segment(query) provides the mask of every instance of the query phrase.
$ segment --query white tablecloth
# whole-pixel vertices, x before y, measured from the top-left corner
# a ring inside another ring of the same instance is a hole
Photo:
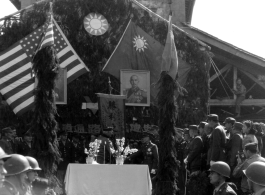
[[[69,164],[67,170],[65,178],[65,188],[68,195],[151,195],[151,190],[152,186],[150,178],[148,166],[146,165],[99,165],[77,164]]]

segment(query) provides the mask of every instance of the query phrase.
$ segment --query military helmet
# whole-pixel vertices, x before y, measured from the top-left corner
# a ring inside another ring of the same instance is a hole
[[[5,168],[7,172],[7,176],[20,174],[21,173],[31,169],[31,167],[26,157],[23,156],[18,154],[12,154],[10,158],[4,163],[4,168]]]
[[[1,147],[0,148],[0,160],[3,160],[4,161],[11,157],[11,155],[7,155]]]
[[[254,162],[249,165],[247,169],[243,171],[248,179],[254,183],[262,186],[265,186],[265,163],[263,162],[261,162],[257,161],[259,162]]]
[[[32,157],[28,156],[25,156],[27,159],[30,165],[32,170],[42,170],[39,166],[39,165],[36,159]]]
[[[213,171],[225,177],[230,178],[230,168],[228,164],[224,162],[220,161],[216,161],[218,162],[214,162],[211,166],[209,170],[209,171]]]

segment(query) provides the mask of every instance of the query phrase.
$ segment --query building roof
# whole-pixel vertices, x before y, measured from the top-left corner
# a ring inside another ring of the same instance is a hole
[[[217,58],[222,58],[220,57],[227,58],[227,59],[230,64],[236,65],[241,63],[245,64],[245,69],[249,65],[255,65],[260,67],[265,68],[265,59],[233,45],[222,40],[199,29],[187,24],[183,24],[186,32],[192,35],[208,45],[211,46],[212,49],[211,49]],[[223,56],[218,56],[218,55],[222,55]]]

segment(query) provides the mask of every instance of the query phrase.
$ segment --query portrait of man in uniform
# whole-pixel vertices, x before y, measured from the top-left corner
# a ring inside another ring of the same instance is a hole
[[[128,70],[121,70],[121,94],[126,95],[126,105],[139,106],[149,106],[150,104],[150,72],[148,71]]]

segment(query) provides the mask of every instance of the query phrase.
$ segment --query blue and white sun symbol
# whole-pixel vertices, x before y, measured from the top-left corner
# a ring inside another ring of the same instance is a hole
[[[134,46],[136,50],[137,51],[141,52],[142,50],[144,53],[144,49],[147,49],[147,46],[148,44],[144,38],[145,37],[141,37],[139,34],[137,37],[136,35],[133,42],[134,44]]]
[[[88,15],[84,18],[84,26],[87,32],[88,32],[93,35],[102,35],[107,31],[109,26],[107,21],[104,16],[94,13],[92,13]]]

